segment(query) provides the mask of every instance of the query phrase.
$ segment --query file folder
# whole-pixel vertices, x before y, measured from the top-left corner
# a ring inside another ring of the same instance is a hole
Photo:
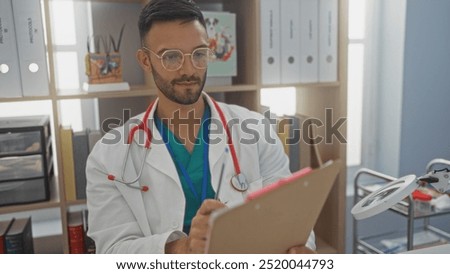
[[[301,0],[300,5],[300,37],[301,41],[300,52],[301,57],[300,66],[300,81],[303,83],[307,83],[318,82],[318,13],[318,0]]]
[[[281,83],[286,84],[299,83],[300,81],[300,31],[299,26],[300,28],[300,0],[281,0],[281,72]]]
[[[319,5],[319,82],[333,82],[337,81],[337,53],[338,9],[338,0],[320,0]]]
[[[0,98],[13,97],[21,97],[21,83],[17,47],[12,6],[11,0],[1,0],[0,3]]]
[[[47,62],[41,9],[40,0],[12,0],[14,19],[18,49],[19,62],[22,84],[22,94],[25,96],[40,96],[49,94],[49,86]]]
[[[262,84],[281,84],[281,62],[280,58],[281,52],[280,48],[281,44],[280,42],[281,38],[280,31],[280,0],[260,0],[261,42],[261,80]]]

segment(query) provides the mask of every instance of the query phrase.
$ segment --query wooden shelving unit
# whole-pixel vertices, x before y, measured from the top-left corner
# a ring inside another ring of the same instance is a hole
[[[223,86],[206,86],[204,90],[215,95],[220,93],[225,102],[241,105],[255,111],[259,111],[260,89],[265,88],[285,87],[288,85],[261,85],[261,67],[259,53],[261,49],[260,40],[260,0],[196,0],[201,7],[213,4],[222,6],[224,11],[236,13],[237,23],[237,36],[238,75],[232,78],[232,84]],[[294,85],[298,93],[297,112],[324,120],[324,108],[332,108],[335,117],[346,117],[347,82],[347,0],[339,0],[339,81],[328,83],[306,84],[299,83]],[[57,90],[55,78],[55,63],[54,56],[55,48],[52,43],[52,25],[50,13],[50,2],[56,0],[42,0],[45,22],[50,83],[48,96],[17,98],[0,98],[1,103],[41,100],[47,100],[51,101],[53,112],[53,128],[58,129],[61,121],[61,114],[58,109],[61,101],[71,99],[109,99],[118,98],[151,97],[157,93],[150,76],[145,75],[145,81],[143,85],[132,86],[131,91],[123,91],[88,93],[81,91],[69,91]],[[345,186],[346,178],[345,165],[340,174],[323,210],[315,230],[318,241],[319,252],[328,253],[344,253],[345,227]],[[0,214],[49,208],[59,208],[61,212],[62,236],[48,237],[36,240],[41,246],[52,245],[62,240],[62,245],[45,250],[59,250],[65,253],[69,251],[67,235],[67,212],[71,206],[83,205],[86,201],[66,202],[61,161],[58,161],[58,177],[52,192],[54,197],[48,202],[16,206],[0,207]],[[345,144],[335,142],[331,144],[320,144],[320,151],[324,160],[341,158],[345,164],[346,153]],[[148,1],[130,0],[92,0],[92,2],[109,3],[144,4]],[[55,152],[57,159],[61,159],[59,131],[55,130],[56,147]],[[78,3],[83,0],[73,0]],[[85,51],[78,53],[84,55]],[[344,134],[346,129],[341,129]]]

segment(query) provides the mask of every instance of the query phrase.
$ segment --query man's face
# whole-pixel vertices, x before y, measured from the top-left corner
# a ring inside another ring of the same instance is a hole
[[[198,101],[204,86],[206,79],[206,69],[198,69],[193,66],[190,55],[185,55],[183,64],[179,70],[175,71],[168,71],[161,65],[161,59],[149,52],[151,63],[153,77],[156,85],[163,95],[175,103],[186,105],[192,104]],[[178,49],[185,54],[190,53],[197,48],[204,47],[208,47],[206,29],[197,21],[193,21],[186,23],[181,23],[181,21],[175,21],[171,22],[158,22],[153,25],[146,37],[146,43],[147,47],[160,56],[167,50]]]

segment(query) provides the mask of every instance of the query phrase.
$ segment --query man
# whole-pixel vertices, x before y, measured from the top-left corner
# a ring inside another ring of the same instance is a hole
[[[204,253],[208,232],[208,222],[211,212],[220,208],[243,202],[247,194],[290,174],[288,160],[275,133],[264,128],[262,116],[243,108],[214,102],[209,96],[202,92],[207,74],[207,62],[210,56],[204,19],[199,9],[190,0],[154,0],[144,7],[139,18],[139,28],[142,46],[136,54],[143,71],[152,73],[157,89],[158,101],[151,105],[146,113],[132,120],[143,121],[143,127],[132,135],[131,122],[107,134],[94,148],[87,162],[87,202],[89,213],[89,236],[95,240],[98,253]],[[227,124],[233,120],[238,126],[245,118],[260,121],[255,125],[258,137],[250,144],[243,144],[240,140],[255,137],[235,126],[232,131]],[[312,252],[315,247],[313,232],[306,246],[294,247],[286,251],[290,253]],[[266,141],[267,133],[277,141],[271,145]],[[241,174],[246,180],[231,179],[235,174]],[[126,145],[126,140],[131,140],[131,145]]]

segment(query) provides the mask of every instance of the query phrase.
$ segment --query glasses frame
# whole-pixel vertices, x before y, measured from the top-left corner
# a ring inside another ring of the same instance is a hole
[[[190,56],[191,64],[192,64],[194,68],[202,70],[207,68],[208,66],[209,61],[214,57],[214,55],[211,49],[207,47],[202,47],[194,49],[191,53],[183,53],[181,50],[177,49],[170,49],[166,50],[159,55],[150,49],[143,45],[142,49],[147,51],[153,54],[159,59],[160,59],[162,67],[166,70],[169,71],[177,71],[181,69],[183,65],[185,60],[185,56]],[[168,52],[171,52],[174,51],[181,53],[182,57],[182,59],[178,68],[174,69],[169,69],[164,65],[163,56],[165,54]],[[208,50],[208,55],[209,53],[207,65],[204,67],[200,67],[196,66],[193,57],[194,53],[198,50],[206,50],[204,49]]]

